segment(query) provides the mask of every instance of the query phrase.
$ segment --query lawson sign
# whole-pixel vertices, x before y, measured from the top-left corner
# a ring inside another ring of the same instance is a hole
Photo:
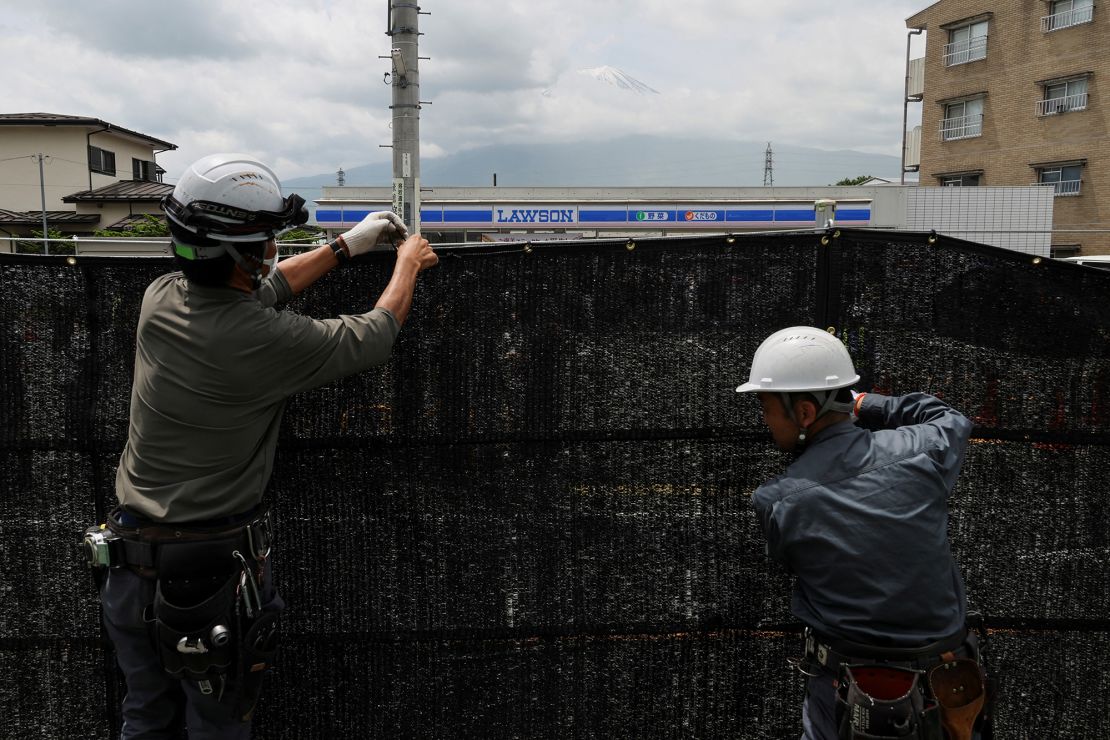
[[[526,205],[528,206],[494,206],[492,223],[499,225],[504,224],[573,224],[578,223],[578,210],[577,206]]]
[[[423,202],[419,219],[426,230],[511,228],[535,230],[570,227],[592,229],[694,230],[763,229],[812,227],[816,218],[812,202],[780,201],[756,203],[734,203],[706,202],[686,205],[613,203],[539,204],[516,204],[478,203],[433,205]],[[348,227],[358,223],[367,213],[389,205],[358,205],[337,209],[316,208],[316,222],[323,227]],[[872,211],[870,202],[841,203],[836,215],[836,224],[847,226],[869,226]]]

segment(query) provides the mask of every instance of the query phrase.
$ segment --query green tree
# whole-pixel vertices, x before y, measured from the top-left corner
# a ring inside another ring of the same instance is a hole
[[[871,179],[874,176],[867,174],[869,175],[861,175],[854,178],[844,178],[834,184],[837,186],[857,186]]]
[[[142,214],[142,219],[126,229],[106,229],[96,230],[92,236],[111,238],[135,238],[166,237],[170,235],[168,224],[163,218],[150,214]]]
[[[75,254],[75,248],[71,238],[64,235],[58,229],[48,228],[47,233],[47,238],[49,242],[49,254],[54,255],[70,255]],[[43,254],[42,229],[31,231],[32,240],[21,240],[15,242],[15,249],[16,253],[35,254]]]
[[[280,244],[280,253],[284,255],[293,254],[309,251],[316,248],[322,241],[325,231],[316,227],[305,225],[286,232],[278,237]]]

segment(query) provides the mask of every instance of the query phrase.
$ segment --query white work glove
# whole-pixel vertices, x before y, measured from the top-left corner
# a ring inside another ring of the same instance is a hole
[[[350,256],[354,257],[369,251],[386,235],[397,235],[403,238],[407,237],[408,231],[402,220],[394,213],[390,211],[371,212],[357,225],[340,236],[346,245]]]

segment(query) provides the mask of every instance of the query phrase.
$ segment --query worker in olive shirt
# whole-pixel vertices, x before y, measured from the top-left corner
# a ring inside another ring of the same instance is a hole
[[[391,212],[374,213],[330,244],[282,261],[273,272],[266,260],[276,255],[275,235],[308,219],[302,198],[282,196],[278,179],[268,167],[244,155],[211,155],[192,164],[165,202],[178,272],[159,277],[146,289],[139,319],[128,439],[116,475],[117,508],[108,524],[126,543],[124,567],[110,567],[101,590],[106,625],[127,681],[122,738],[176,737],[184,723],[191,738],[247,738],[263,672],[277,646],[277,613],[284,607],[271,581],[268,556],[272,533],[267,512],[259,510],[273,465],[282,413],[288,396],[387,362],[395,339],[408,314],[418,273],[439,261],[424,238],[407,235],[405,225]],[[273,308],[387,236],[407,237],[399,246],[391,279],[371,311],[320,320]]]
[[[860,379],[841,340],[821,329],[803,326],[786,328],[767,337],[753,356],[749,380],[735,390],[756,393],[776,446],[796,456],[785,472],[762,485],[753,493],[753,504],[766,537],[768,554],[796,577],[790,611],[808,627],[803,669],[810,676],[803,713],[804,738],[839,738],[836,684],[844,685],[840,665],[887,663],[922,670],[939,663],[942,653],[968,654],[964,583],[949,548],[947,500],[955,485],[973,424],[939,399],[919,392],[893,399],[872,393],[853,396],[851,388]],[[907,737],[933,737],[922,727],[919,734],[898,733]]]

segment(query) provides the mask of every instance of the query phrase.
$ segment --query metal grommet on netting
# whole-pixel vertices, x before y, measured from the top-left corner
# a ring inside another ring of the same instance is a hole
[[[523,253],[529,254],[533,251],[533,247],[531,242],[526,242],[523,246]]]
[[[730,245],[735,243],[736,241],[736,236],[732,234],[729,234],[726,238],[726,243]]]
[[[1043,258],[1039,256],[1037,256],[1032,259],[1032,264],[1037,265],[1041,264],[1043,262]]]
[[[928,244],[932,245],[937,242],[937,235],[935,230],[931,230],[928,239]]]
[[[827,246],[830,242],[829,236],[827,235],[823,235],[820,240],[820,242],[823,246]]]
[[[626,243],[625,248],[629,251],[633,251],[636,247],[636,243],[633,239],[629,239]]]
[[[828,326],[825,331],[831,335],[836,336],[836,327],[834,326]]]
[[[75,266],[77,263],[77,258],[74,256],[68,256],[66,259],[66,263],[71,266]]]
[[[840,238],[841,233],[839,229],[838,229],[834,231],[832,235],[834,239],[836,239]]]

